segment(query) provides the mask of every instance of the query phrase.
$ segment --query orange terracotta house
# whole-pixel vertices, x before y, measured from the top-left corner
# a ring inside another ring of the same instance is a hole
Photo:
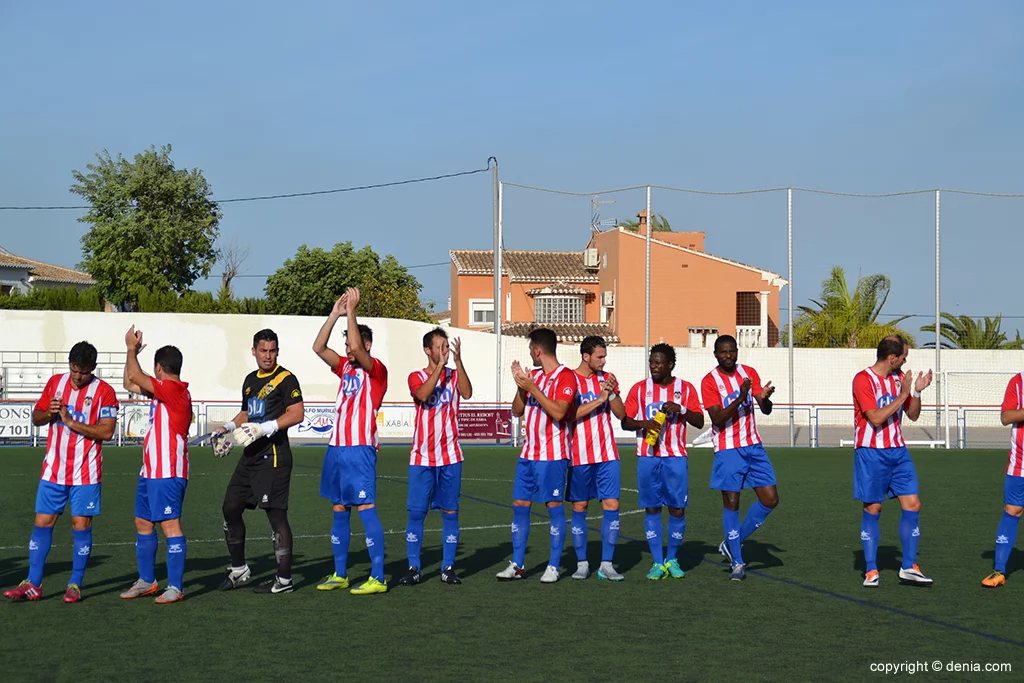
[[[557,252],[507,250],[503,252],[503,333],[523,337],[534,327],[541,325],[553,328],[562,341],[575,342],[592,333],[604,336],[610,343],[632,346],[644,345],[646,216],[642,211],[638,233],[620,227],[594,233],[583,251]],[[735,335],[741,347],[775,347],[779,341],[779,301],[782,288],[789,284],[780,274],[704,252],[705,232],[653,232],[651,238],[651,340],[681,347],[710,347],[719,334]],[[451,326],[463,328],[493,329],[494,314],[493,251],[451,250]]]

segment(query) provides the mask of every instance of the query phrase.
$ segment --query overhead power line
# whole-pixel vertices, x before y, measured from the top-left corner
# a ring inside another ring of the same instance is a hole
[[[249,202],[304,197],[352,192],[428,182],[488,172],[492,169],[490,165],[494,157],[490,157],[487,162],[487,166],[483,168],[411,179],[332,189],[243,197],[214,200],[219,204]],[[0,210],[23,211],[66,210],[81,210],[93,208],[88,205],[52,205],[48,206],[0,206]]]

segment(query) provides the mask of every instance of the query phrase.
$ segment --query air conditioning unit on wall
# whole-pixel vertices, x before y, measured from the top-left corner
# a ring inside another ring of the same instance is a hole
[[[605,307],[614,307],[614,293],[611,291],[604,291],[601,295],[601,305]]]
[[[599,268],[599,256],[597,248],[589,248],[584,250],[584,264],[585,268]]]

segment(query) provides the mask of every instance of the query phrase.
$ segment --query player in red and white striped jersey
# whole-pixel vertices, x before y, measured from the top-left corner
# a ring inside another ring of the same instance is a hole
[[[150,376],[142,370],[137,355],[144,348],[143,333],[132,326],[125,336],[127,355],[124,371],[124,388],[131,392],[151,398],[149,425],[143,443],[143,464],[138,481],[135,506],[136,547],[140,579],[120,596],[126,600],[157,593],[159,589],[155,576],[155,565],[158,543],[155,528],[158,524],[164,533],[167,546],[168,586],[155,601],[159,604],[177,602],[183,599],[183,578],[187,546],[180,522],[189,473],[187,441],[193,414],[188,384],[180,379],[183,360],[181,351],[173,346],[163,346],[154,353],[154,375]]]
[[[718,364],[703,380],[701,384],[704,407],[712,421],[715,456],[710,487],[721,491],[723,499],[723,524],[725,537],[718,550],[732,565],[731,580],[741,580],[746,576],[741,551],[741,543],[763,524],[766,518],[779,503],[774,471],[756,428],[754,403],[766,415],[772,412],[773,405],[770,398],[774,391],[770,381],[762,385],[759,375],[752,367],[737,364],[738,352],[736,340],[730,334],[717,337],[714,346],[714,355]],[[748,510],[741,524],[739,517],[740,495],[743,488],[753,488],[757,499]]]
[[[64,597],[64,603],[78,602],[81,598],[81,586],[92,545],[92,519],[101,512],[102,443],[114,435],[119,405],[112,387],[94,375],[97,357],[96,348],[84,341],[74,345],[69,354],[69,372],[50,377],[31,415],[36,426],[49,425],[47,448],[37,492],[34,529],[29,542],[29,576],[16,588],[3,593],[10,600],[38,600],[41,596],[41,586],[45,561],[52,543],[53,528],[70,501],[74,548],[72,573]]]
[[[908,355],[908,344],[902,336],[894,335],[883,339],[877,347],[875,364],[855,375],[853,382],[856,440],[854,466],[854,497],[863,502],[861,538],[866,562],[865,587],[876,587],[880,584],[876,558],[879,539],[879,518],[885,498],[898,497],[902,512],[899,532],[903,553],[899,579],[926,586],[933,581],[923,574],[915,561],[920,533],[918,523],[920,504],[916,471],[902,436],[902,419],[904,415],[915,422],[921,412],[921,392],[931,384],[933,372],[919,373],[915,380],[912,372],[902,370]]]
[[[677,554],[685,533],[686,523],[685,513],[688,502],[688,462],[686,446],[686,425],[690,424],[699,429],[705,424],[695,386],[672,375],[676,360],[675,348],[667,344],[661,343],[652,346],[649,357],[650,378],[635,384],[627,396],[622,428],[637,432],[637,473],[639,505],[646,510],[645,523],[646,536],[653,558],[653,565],[647,575],[648,580],[660,580],[670,576],[677,579],[686,576],[678,562]],[[662,506],[668,506],[667,551],[662,546]],[[654,447],[647,444],[646,437],[653,432],[656,436]],[[654,419],[659,412],[665,415],[663,425]]]
[[[526,545],[530,526],[530,511],[533,502],[545,503],[550,515],[551,552],[548,565],[541,579],[545,584],[558,581],[561,552],[564,546],[566,523],[563,501],[568,460],[571,456],[571,408],[578,390],[574,372],[557,361],[557,335],[549,328],[538,328],[529,333],[529,350],[535,369],[528,374],[516,360],[512,365],[512,376],[518,388],[512,407],[512,414],[522,418],[526,433],[517,467],[513,489],[513,521],[512,526],[513,558],[506,569],[496,575],[499,580],[517,580],[523,577]]]
[[[1024,511],[1024,372],[1013,376],[1009,381],[1001,408],[1001,424],[1011,426],[1010,448],[1004,486],[1004,512],[997,529],[994,568],[993,572],[983,580],[983,586],[996,587],[1006,584],[1006,564],[1017,538],[1019,522]]]
[[[456,338],[449,343],[447,333],[438,326],[423,336],[423,349],[428,361],[427,368],[411,373],[408,378],[409,391],[416,407],[413,441],[410,456],[407,507],[409,514],[406,532],[408,571],[397,584],[411,586],[421,582],[420,555],[425,518],[430,508],[440,509],[442,517],[443,557],[441,578],[444,583],[455,585],[462,583],[453,568],[459,537],[458,509],[461,484],[463,455],[459,442],[457,419],[460,398],[468,400],[472,395],[472,385],[462,362],[460,340]],[[455,369],[447,367],[449,356],[454,360]]]
[[[348,589],[347,557],[351,531],[350,514],[352,505],[356,507],[366,533],[366,544],[371,560],[371,575],[365,583],[350,592],[357,595],[383,593],[387,590],[384,574],[384,533],[375,505],[377,448],[378,443],[376,418],[387,389],[388,373],[383,363],[370,355],[374,335],[368,326],[358,324],[356,314],[361,295],[357,288],[349,288],[336,302],[313,344],[313,351],[341,378],[336,403],[337,414],[322,469],[320,495],[332,502],[334,512],[331,539],[336,571],[317,586],[319,590]],[[342,357],[328,346],[332,331],[341,316],[346,318],[346,357]]]
[[[602,580],[620,581],[625,578],[614,569],[612,562],[619,529],[620,465],[611,415],[620,420],[625,416],[625,409],[618,393],[618,384],[615,376],[604,371],[607,358],[607,344],[601,336],[587,336],[580,345],[581,362],[575,371],[578,386],[572,438],[572,464],[570,468],[567,498],[572,504],[571,536],[578,560],[577,569],[572,578],[582,580],[589,577],[589,564],[586,557],[587,539],[586,516],[590,499],[600,499],[603,507],[602,536],[602,558],[597,577]]]

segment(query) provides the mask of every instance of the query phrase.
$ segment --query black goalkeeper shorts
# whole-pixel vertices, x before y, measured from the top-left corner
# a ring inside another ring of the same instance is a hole
[[[225,495],[225,503],[241,502],[249,509],[280,509],[284,510],[288,508],[291,468],[271,467],[262,463],[256,466],[246,465],[240,462],[236,468],[228,485]]]

